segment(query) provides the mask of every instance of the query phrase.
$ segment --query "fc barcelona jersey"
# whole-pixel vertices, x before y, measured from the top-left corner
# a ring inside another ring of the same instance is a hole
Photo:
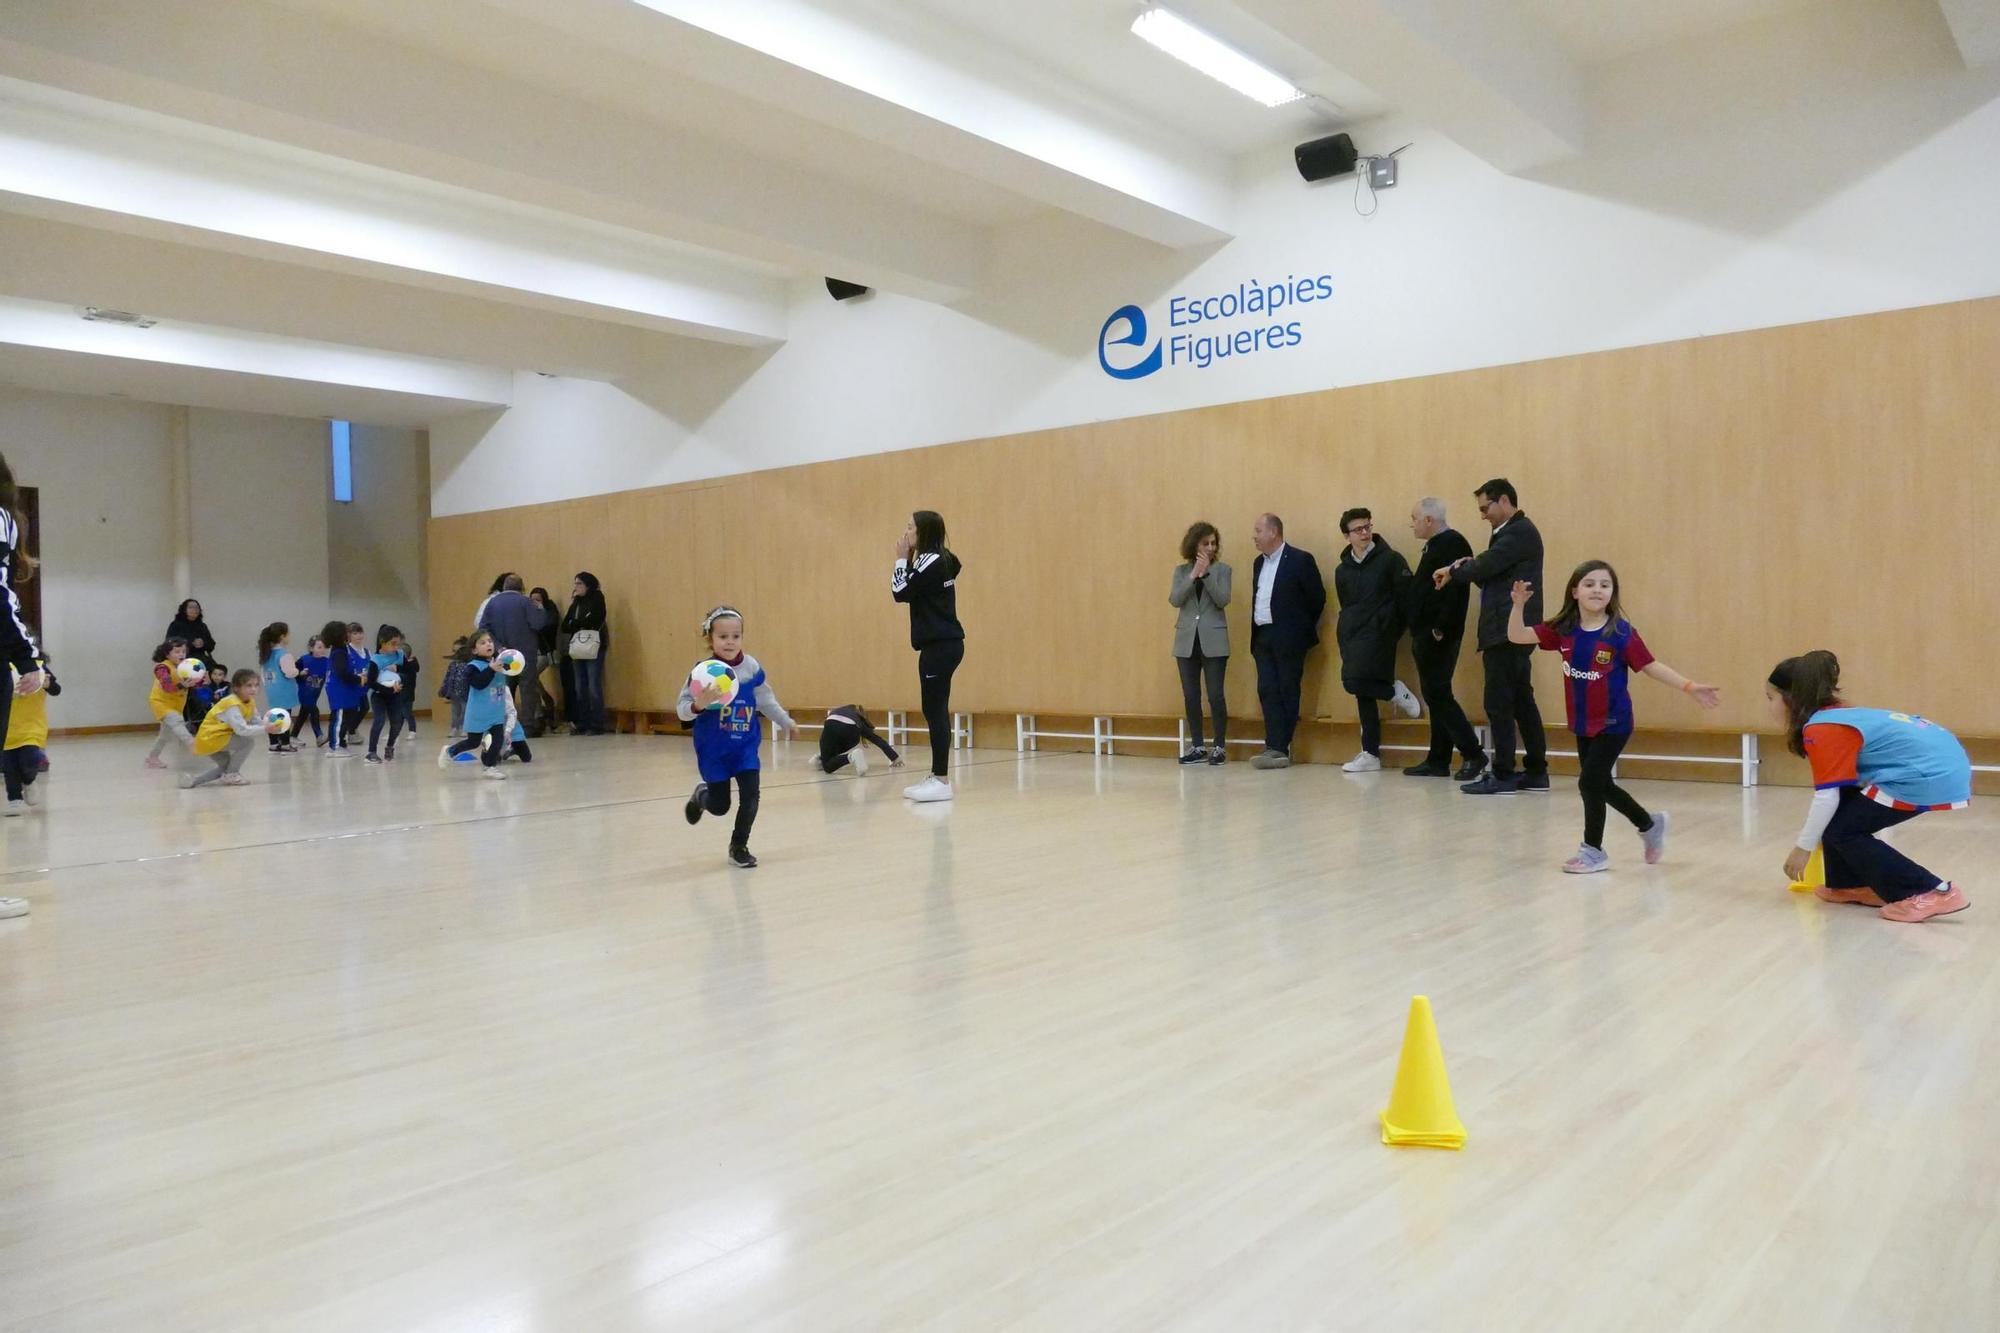
[[[1642,670],[1655,660],[1635,628],[1623,620],[1592,630],[1578,629],[1563,635],[1544,622],[1533,627],[1542,648],[1561,654],[1566,711],[1570,731],[1579,736],[1589,737],[1604,734],[1629,734],[1635,727],[1628,687],[1629,673]]]

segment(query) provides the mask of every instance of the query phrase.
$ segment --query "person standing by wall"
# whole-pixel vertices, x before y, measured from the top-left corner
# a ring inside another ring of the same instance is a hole
[[[919,654],[920,696],[931,748],[931,774],[927,779],[906,789],[903,795],[920,803],[953,800],[948,768],[952,737],[951,680],[964,655],[964,631],[956,612],[956,583],[963,565],[948,547],[945,522],[935,511],[915,511],[896,545],[896,562],[892,572],[892,597],[910,607],[911,645]]]
[[[1484,701],[1491,735],[1491,771],[1460,789],[1468,795],[1507,795],[1521,791],[1544,792],[1549,789],[1545,731],[1531,682],[1534,646],[1509,643],[1507,625],[1512,613],[1511,589],[1516,582],[1527,582],[1534,592],[1522,610],[1528,623],[1542,620],[1543,544],[1538,530],[1518,505],[1516,490],[1506,478],[1494,478],[1474,491],[1479,511],[1493,529],[1488,548],[1476,557],[1462,558],[1434,573],[1434,586],[1441,590],[1450,583],[1474,583],[1481,588],[1477,638],[1485,673]],[[1514,773],[1517,728],[1525,752],[1523,773]]]
[[[188,657],[210,664],[216,653],[216,641],[205,621],[201,604],[197,599],[188,598],[181,604],[163,637],[165,640],[182,639],[188,643]]]
[[[1228,720],[1225,685],[1229,647],[1226,610],[1232,594],[1233,570],[1219,559],[1219,532],[1210,522],[1198,521],[1189,527],[1180,546],[1183,563],[1173,571],[1168,602],[1178,609],[1173,649],[1180,674],[1191,746],[1180,758],[1180,764],[1224,764]],[[1200,699],[1205,678],[1213,733],[1213,747],[1205,750]]]
[[[539,668],[540,633],[549,619],[547,611],[533,602],[526,593],[524,581],[517,573],[504,575],[501,590],[489,596],[482,607],[479,628],[488,631],[502,650],[512,649],[523,654],[524,666],[519,674],[505,679],[515,698],[519,722],[527,736],[534,739],[542,734],[539,704],[540,690],[536,680]]]
[[[1325,609],[1325,585],[1312,553],[1285,543],[1283,520],[1273,513],[1261,514],[1253,527],[1253,542],[1260,553],[1253,564],[1252,653],[1257,665],[1259,697],[1265,719],[1266,749],[1251,760],[1252,768],[1284,769],[1291,765],[1290,750],[1299,717],[1305,660],[1319,641],[1317,625]]]
[[[577,735],[601,735],[605,733],[605,673],[608,650],[608,616],[606,600],[597,577],[587,570],[576,573],[572,586],[572,602],[564,615],[560,629],[560,645],[565,655],[564,687],[569,718]]]
[[[1468,540],[1447,524],[1445,504],[1435,497],[1424,497],[1411,510],[1411,532],[1422,545],[1419,562],[1412,582],[1407,616],[1422,697],[1430,712],[1430,749],[1422,761],[1402,771],[1414,777],[1451,777],[1451,754],[1455,745],[1465,762],[1455,777],[1461,782],[1472,782],[1481,777],[1487,758],[1472,725],[1454,696],[1453,679],[1461,648],[1470,593],[1470,585],[1454,582],[1441,588],[1435,585],[1435,573],[1473,555]]]
[[[1347,541],[1335,571],[1335,588],[1339,609],[1336,630],[1343,688],[1355,698],[1361,733],[1361,751],[1342,766],[1346,772],[1372,772],[1381,770],[1381,742],[1380,701],[1393,700],[1398,710],[1413,718],[1421,711],[1413,693],[1395,675],[1396,646],[1402,632],[1402,610],[1412,574],[1405,558],[1374,533],[1370,510],[1351,507],[1340,516],[1342,531]]]

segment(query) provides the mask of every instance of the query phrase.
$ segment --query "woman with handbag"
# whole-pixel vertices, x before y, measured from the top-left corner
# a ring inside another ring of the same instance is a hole
[[[572,603],[561,620],[560,635],[574,684],[574,696],[566,702],[577,735],[600,735],[605,733],[604,673],[608,641],[606,602],[596,575],[584,570],[576,575],[572,587]]]

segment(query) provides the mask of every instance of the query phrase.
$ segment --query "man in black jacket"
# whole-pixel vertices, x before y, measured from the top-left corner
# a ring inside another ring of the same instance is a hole
[[[1317,627],[1325,607],[1325,585],[1312,553],[1286,544],[1282,519],[1267,512],[1253,525],[1253,542],[1259,553],[1253,564],[1251,649],[1257,666],[1259,695],[1265,720],[1266,749],[1250,761],[1253,767],[1262,769],[1286,768],[1290,765],[1289,751],[1299,716],[1305,659],[1319,641]]]
[[[1462,558],[1434,573],[1434,586],[1441,590],[1451,584],[1472,582],[1481,589],[1477,636],[1485,673],[1484,703],[1491,735],[1491,770],[1483,777],[1460,788],[1467,794],[1482,795],[1548,790],[1546,736],[1532,686],[1531,663],[1535,647],[1509,644],[1507,631],[1513,583],[1524,579],[1533,585],[1533,594],[1523,610],[1527,624],[1542,620],[1543,546],[1538,530],[1519,507],[1514,487],[1504,478],[1493,478],[1474,491],[1480,513],[1494,529],[1487,550],[1475,558]],[[1516,726],[1524,749],[1524,771],[1517,776],[1513,770]]]
[[[1473,556],[1468,539],[1448,525],[1443,501],[1425,496],[1411,511],[1411,532],[1422,543],[1420,560],[1410,587],[1411,604],[1407,612],[1412,648],[1424,701],[1430,711],[1430,747],[1423,761],[1403,770],[1408,776],[1452,777],[1450,762],[1454,744],[1465,762],[1456,776],[1461,783],[1479,779],[1487,761],[1475,732],[1453,693],[1453,678],[1460,653],[1471,588],[1461,582],[1436,587],[1435,573]]]

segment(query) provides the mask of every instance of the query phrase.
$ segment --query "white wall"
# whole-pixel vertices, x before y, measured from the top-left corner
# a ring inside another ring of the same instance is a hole
[[[459,513],[894,449],[2000,293],[2000,67],[1968,72],[1931,7],[1883,0],[1845,0],[1805,43],[1795,15],[1736,30],[1714,40],[1594,68],[1589,152],[1529,178],[1503,175],[1436,134],[1386,123],[1356,131],[1365,150],[1416,141],[1402,158],[1403,181],[1368,219],[1355,215],[1352,179],[1304,186],[1281,151],[1246,165],[1235,240],[1204,256],[1164,252],[1073,222],[1045,219],[1010,229],[994,258],[993,296],[949,308],[883,294],[837,306],[815,287],[798,291],[787,344],[767,354],[698,349],[647,378],[618,385],[518,376],[512,409],[437,422],[431,433],[434,512]],[[1143,305],[1157,337],[1170,295],[1231,291],[1241,281],[1330,273],[1335,296],[1300,311],[1300,346],[1121,382],[1099,370],[1096,342],[1107,315],[1128,301]]]
[[[255,667],[256,636],[273,620],[292,626],[295,646],[302,652],[305,639],[325,618],[319,614],[328,601],[328,540],[327,499],[330,483],[328,425],[322,421],[195,409],[188,412],[195,591],[217,640],[213,655],[230,668]]]
[[[356,428],[356,502],[332,512],[326,422],[248,414],[189,410],[193,587],[229,667],[252,665],[256,633],[272,619],[289,622],[298,646],[332,614],[420,629],[425,621],[421,571],[426,459],[421,433]],[[50,709],[55,728],[145,723],[150,656],[177,608],[170,470],[173,408],[157,404],[0,388],[0,445],[21,484],[40,487],[44,639],[65,689]]]

